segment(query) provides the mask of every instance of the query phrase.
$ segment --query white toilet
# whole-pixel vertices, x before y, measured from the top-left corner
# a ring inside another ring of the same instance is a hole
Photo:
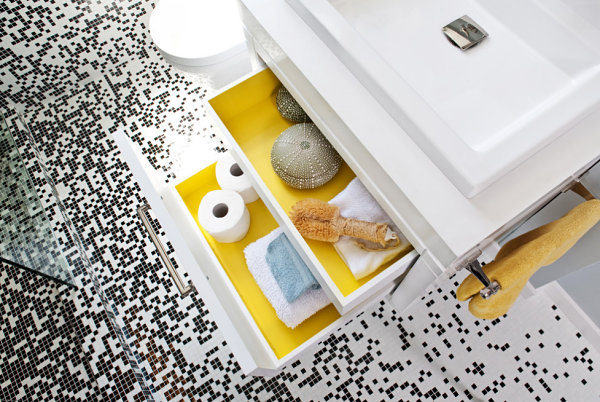
[[[149,30],[153,41],[166,60],[181,70],[205,76],[211,83],[214,88],[220,88],[251,71],[250,61],[239,13],[235,0],[159,0],[150,17]]]

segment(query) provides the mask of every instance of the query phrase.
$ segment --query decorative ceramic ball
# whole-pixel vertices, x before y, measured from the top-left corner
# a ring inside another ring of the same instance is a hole
[[[279,112],[284,118],[293,122],[299,123],[311,121],[309,117],[285,87],[281,86],[277,93],[276,98],[276,105]]]
[[[271,152],[271,164],[277,175],[290,186],[299,189],[313,189],[326,183],[336,175],[342,163],[342,158],[313,123],[299,123],[282,132],[273,145]]]

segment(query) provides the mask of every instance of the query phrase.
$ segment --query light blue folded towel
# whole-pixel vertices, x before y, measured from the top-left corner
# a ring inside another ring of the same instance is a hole
[[[285,235],[286,234],[282,233],[268,245],[265,258],[276,281],[281,289],[284,296],[288,303],[292,303],[309,289],[319,289],[320,286],[304,262],[300,257]]]

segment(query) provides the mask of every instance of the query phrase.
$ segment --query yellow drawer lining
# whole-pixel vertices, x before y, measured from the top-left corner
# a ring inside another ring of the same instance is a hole
[[[270,153],[272,145],[281,132],[293,124],[280,116],[275,104],[275,95],[280,83],[273,73],[267,69],[244,81],[212,99],[209,102],[273,195],[284,210],[288,212],[293,204],[302,198],[316,198],[327,202],[344,189],[355,176],[354,172],[344,163],[338,174],[324,186],[311,190],[300,190],[289,187],[274,173],[270,161]],[[317,241],[307,240],[308,245],[343,295],[347,296],[405,255],[410,249],[403,253],[368,276],[359,280],[355,279],[350,270],[339,256],[331,244]]]
[[[218,243],[202,229],[197,218],[197,211],[201,200],[207,192],[220,188],[215,177],[215,163],[175,187],[182,198],[188,210],[194,218],[229,278],[254,319],[260,330],[278,358],[280,359],[301,345],[340,317],[334,306],[330,305],[321,310],[294,329],[288,328],[277,316],[273,308],[260,289],[247,267],[243,251],[246,246],[271,232],[279,226],[264,204],[260,199],[247,205],[251,216],[251,222],[249,231],[245,238],[238,242],[232,243]]]

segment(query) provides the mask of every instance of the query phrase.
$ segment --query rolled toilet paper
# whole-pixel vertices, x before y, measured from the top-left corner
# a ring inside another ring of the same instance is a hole
[[[241,240],[247,234],[250,224],[250,215],[248,210],[241,195],[233,190],[215,190],[207,193],[202,199],[198,211],[198,219],[201,226],[217,241],[223,243],[231,243]]]
[[[218,183],[222,189],[234,190],[240,194],[246,204],[257,200],[259,197],[252,185],[250,180],[233,158],[229,152],[221,157],[217,162],[216,167],[216,178]]]

